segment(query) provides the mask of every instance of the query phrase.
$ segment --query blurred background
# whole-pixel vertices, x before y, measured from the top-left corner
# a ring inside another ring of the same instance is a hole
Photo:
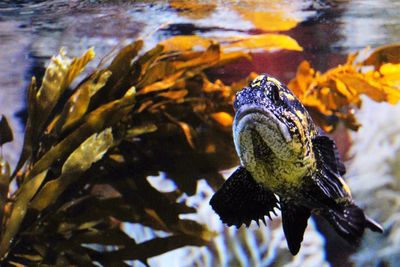
[[[237,81],[244,78],[251,72],[268,72],[286,83],[295,76],[297,67],[302,60],[309,60],[315,69],[322,72],[345,62],[348,53],[355,52],[369,46],[376,47],[400,41],[400,0],[390,0],[287,1],[281,0],[263,1],[259,0],[237,1],[76,1],[53,0],[49,1],[0,1],[0,113],[6,115],[14,132],[14,142],[4,145],[2,152],[11,164],[15,165],[22,145],[24,124],[26,117],[26,89],[32,76],[41,77],[51,56],[58,53],[60,47],[65,47],[71,56],[77,56],[93,46],[97,55],[87,71],[93,70],[101,58],[111,51],[141,37],[145,42],[145,50],[170,37],[178,35],[197,35],[209,37],[248,35],[266,32],[284,33],[297,41],[304,51],[275,50],[271,51],[252,51],[253,61],[243,60],[213,71],[209,75],[227,82]],[[334,235],[326,224],[318,219],[310,221],[301,252],[295,258],[289,255],[278,218],[267,227],[253,225],[247,230],[238,230],[224,227],[207,203],[214,191],[203,181],[199,181],[195,196],[182,196],[182,200],[197,209],[197,213],[191,216],[219,234],[210,247],[185,247],[148,260],[151,266],[371,266],[395,266],[400,260],[400,166],[400,107],[382,103],[377,103],[365,98],[362,106],[355,115],[363,126],[355,133],[340,127],[333,133],[348,170],[346,177],[356,200],[370,216],[383,224],[387,234],[379,236],[368,231],[360,249],[351,248]],[[127,231],[138,243],[160,234],[140,225],[124,224]],[[173,190],[175,184],[162,174],[148,179],[153,186],[165,191]],[[143,266],[138,262],[129,262],[136,266]],[[220,170],[229,176],[230,170]]]

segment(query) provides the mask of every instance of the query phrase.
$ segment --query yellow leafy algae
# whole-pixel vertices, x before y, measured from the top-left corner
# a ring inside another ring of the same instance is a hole
[[[229,113],[223,112],[219,112],[211,114],[211,118],[222,126],[225,127],[231,127],[233,122],[233,117]]]
[[[103,156],[113,144],[112,128],[108,128],[101,132],[93,134],[87,139],[68,157],[63,166],[61,172],[63,174],[81,172],[83,172],[90,168],[93,163],[101,159]]]
[[[67,73],[66,74],[63,82],[65,87],[69,86],[74,79],[82,72],[87,64],[95,57],[95,53],[93,47],[89,49],[79,58],[74,58],[71,63]]]
[[[40,211],[46,208],[58,198],[60,194],[64,192],[67,186],[79,178],[82,173],[90,168],[92,164],[100,160],[103,156],[113,144],[112,128],[108,128],[100,133],[95,133],[87,139],[74,151],[71,154],[67,159],[62,167],[61,174],[59,178],[47,182],[34,198],[30,207]]]
[[[38,106],[41,110],[46,113],[50,112],[58,98],[65,89],[68,84],[64,81],[67,81],[66,76],[69,71],[71,64],[71,59],[67,57],[64,49],[61,49],[59,55],[51,58],[50,64],[46,69],[41,86],[37,92],[36,95]]]
[[[266,33],[264,34],[260,34],[244,36],[236,36],[212,38],[207,38],[194,35],[178,36],[172,37],[160,43],[163,46],[165,51],[186,51],[190,50],[197,51],[205,51],[214,44],[219,43],[222,49],[222,56],[229,57],[233,56],[228,54],[237,51],[241,51],[246,52],[257,49],[266,51],[284,49],[296,51],[303,51],[302,47],[294,39],[287,35],[279,34]],[[245,54],[233,54],[244,58]]]
[[[386,63],[396,63],[394,64],[400,63],[400,43],[396,43],[396,44],[385,45],[374,50],[372,52],[362,63],[364,65],[373,65],[376,69],[378,68],[382,65]]]
[[[306,106],[314,108],[326,116],[334,115],[346,122],[349,128],[357,129],[359,126],[354,116],[353,108],[360,106],[361,102],[360,95],[366,95],[370,98],[378,102],[388,102],[395,105],[400,99],[400,69],[399,64],[394,64],[390,62],[382,64],[382,58],[385,58],[385,62],[390,61],[397,62],[397,58],[387,56],[388,52],[387,48],[377,48],[367,60],[359,63],[355,62],[355,56],[350,54],[347,61],[344,65],[340,65],[324,73],[320,73],[314,70],[306,60],[299,65],[296,76],[288,85],[289,87]],[[319,121],[324,129],[329,131],[333,129],[332,126],[323,121]],[[378,66],[372,70],[364,71],[365,64],[372,64]],[[389,46],[391,52],[398,51],[394,46]]]
[[[82,84],[70,98],[66,104],[60,116],[60,120],[57,122],[58,128],[61,128],[61,131],[64,131],[80,120],[87,111],[89,106],[91,97],[99,90],[104,87],[108,79],[111,75],[111,72],[107,71],[99,73],[95,73],[92,78]]]
[[[51,61],[45,72],[41,86],[36,94],[37,104],[41,112],[46,114],[52,111],[58,99],[65,90],[76,77],[78,75],[82,72],[87,63],[95,57],[95,55],[92,47],[79,58],[71,59],[67,57],[64,49],[61,49],[59,55],[55,57],[52,57]]]
[[[180,36],[175,36],[168,39],[160,42],[159,44],[163,47],[164,51],[174,51],[197,50],[205,50],[213,43],[212,39],[196,35],[178,35]]]
[[[251,21],[256,28],[265,31],[286,31],[291,29],[297,26],[298,22],[296,19],[287,16],[287,12],[278,11],[274,12],[258,11],[246,11],[242,9],[238,9],[243,18],[249,21]]]
[[[286,31],[296,27],[299,22],[301,22],[295,15],[297,10],[296,5],[290,5],[287,1],[281,0],[274,0],[268,1],[268,5],[264,0],[245,0],[234,6],[233,9],[237,11],[242,17],[244,19],[251,22],[254,26],[254,27],[263,31],[268,32]]]
[[[302,51],[304,49],[294,39],[289,36],[280,34],[260,34],[258,35],[246,36],[242,36],[232,37],[227,40],[229,43],[223,46],[224,51],[241,49],[248,50],[257,49],[269,51],[267,50],[275,50],[282,49],[298,51]]]

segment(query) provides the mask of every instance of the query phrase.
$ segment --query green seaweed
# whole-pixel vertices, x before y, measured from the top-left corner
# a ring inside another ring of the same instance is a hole
[[[124,260],[139,260],[145,263],[149,258],[183,246],[192,245],[200,246],[208,243],[215,234],[196,221],[179,218],[183,214],[192,213],[196,210],[178,201],[178,197],[184,192],[190,195],[194,193],[196,181],[204,176],[212,177],[215,188],[224,181],[217,171],[235,164],[233,156],[219,162],[213,159],[227,150],[221,141],[228,138],[228,130],[211,119],[211,114],[229,109],[233,93],[223,94],[221,90],[216,89],[211,92],[203,92],[203,85],[210,83],[203,71],[217,63],[221,52],[218,45],[212,45],[203,51],[166,52],[161,44],[143,55],[139,53],[143,43],[139,40],[121,49],[108,67],[96,69],[72,89],[70,85],[94,56],[93,48],[89,50],[79,58],[69,59],[63,49],[57,57],[53,57],[38,88],[34,77],[28,91],[28,117],[23,148],[16,168],[12,175],[6,162],[2,166],[1,188],[3,193],[1,202],[2,214],[0,256],[3,263],[14,265],[46,264],[51,265],[94,265],[94,261],[106,266],[124,265]],[[138,223],[170,234],[166,237],[158,237],[139,244],[120,229],[123,222]],[[162,193],[149,184],[147,177],[163,171],[175,179],[179,189],[173,193]],[[12,140],[12,132],[3,116],[0,125],[2,144]],[[183,159],[201,161],[201,165],[191,170],[181,164]],[[215,138],[198,134],[196,129],[208,127]],[[11,181],[16,181],[17,188],[6,198]],[[220,147],[217,151],[206,151],[209,146]],[[218,104],[213,101],[215,97],[223,100]],[[188,88],[187,83],[195,85]]]

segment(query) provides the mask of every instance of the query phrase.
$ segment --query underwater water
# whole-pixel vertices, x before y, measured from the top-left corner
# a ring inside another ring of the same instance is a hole
[[[264,32],[280,32],[293,38],[303,48],[302,52],[277,49],[273,51],[253,51],[253,61],[242,60],[226,67],[211,71],[209,75],[227,82],[239,81],[253,71],[259,73],[266,72],[286,82],[295,76],[297,67],[303,59],[309,60],[314,68],[323,72],[345,61],[348,53],[357,51],[368,46],[375,47],[400,41],[400,1],[393,0],[375,1],[362,0],[334,1],[271,1],[268,6],[262,1],[187,1],[197,5],[193,7],[180,6],[178,1],[54,1],[1,1],[0,9],[0,113],[6,115],[14,132],[14,142],[4,145],[2,151],[11,165],[15,165],[22,145],[24,124],[26,119],[26,89],[32,76],[41,77],[51,56],[57,54],[61,46],[65,47],[70,55],[79,55],[90,47],[95,47],[97,58],[89,67],[88,72],[98,64],[100,59],[111,51],[140,38],[144,39],[144,50],[150,49],[159,42],[173,36],[194,34],[207,37],[216,37],[240,35],[244,36]],[[248,230],[228,228],[221,223],[208,204],[213,191],[203,179],[197,182],[196,195],[191,196],[183,195],[180,200],[197,209],[197,213],[186,216],[208,226],[218,234],[210,247],[186,247],[149,259],[150,266],[354,266],[378,266],[378,259],[384,259],[388,266],[395,266],[400,258],[400,231],[391,230],[382,238],[368,232],[360,250],[356,251],[335,237],[334,233],[322,222],[310,220],[301,251],[296,257],[292,257],[287,250],[279,219],[265,227],[252,224]],[[381,222],[386,229],[399,229],[400,203],[399,199],[400,121],[395,119],[399,112],[399,107],[365,100],[357,116],[363,126],[358,132],[338,131],[334,135],[340,151],[348,169],[347,179],[357,202],[368,207],[366,212]],[[139,243],[156,236],[166,236],[165,232],[153,230],[137,224],[125,223],[122,228]],[[273,13],[281,25],[295,20],[296,26],[286,30],[274,29],[274,22],[258,22],[247,19],[246,12],[256,10]],[[149,182],[158,190],[173,191],[176,185],[164,175],[149,177]],[[137,261],[128,263],[137,266],[143,266]],[[230,160],[231,167],[238,162]],[[231,172],[225,170],[225,178]],[[236,158],[233,154],[226,158]]]

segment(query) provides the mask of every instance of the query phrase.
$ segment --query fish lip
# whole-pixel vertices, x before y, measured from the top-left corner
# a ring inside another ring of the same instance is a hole
[[[253,114],[257,114],[255,113],[261,114],[275,121],[278,127],[280,132],[287,143],[291,142],[292,141],[292,137],[288,128],[275,114],[268,110],[256,105],[250,105],[245,105],[239,108],[237,111],[235,115],[233,127],[237,127],[238,123],[245,117],[248,115]]]
[[[272,113],[259,107],[251,105],[252,106],[247,106],[247,105],[242,107],[236,112],[235,117],[235,121],[238,122],[244,117],[251,114],[258,113],[262,114],[268,117],[271,117],[271,115],[275,117]]]

